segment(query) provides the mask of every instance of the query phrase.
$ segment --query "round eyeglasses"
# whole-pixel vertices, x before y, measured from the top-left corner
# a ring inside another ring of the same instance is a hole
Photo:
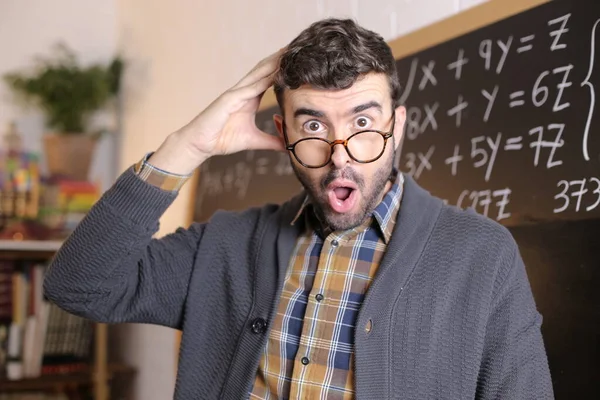
[[[345,140],[336,140],[332,141],[322,138],[318,138],[310,137],[301,139],[290,145],[289,145],[284,123],[283,127],[287,150],[292,152],[297,161],[303,166],[307,168],[320,168],[326,166],[331,160],[333,152],[334,146],[339,144],[344,146],[350,158],[359,163],[370,163],[379,159],[385,151],[387,140],[393,136],[395,124],[395,113],[393,113],[391,129],[387,132],[376,130],[366,130],[357,132],[353,134]]]

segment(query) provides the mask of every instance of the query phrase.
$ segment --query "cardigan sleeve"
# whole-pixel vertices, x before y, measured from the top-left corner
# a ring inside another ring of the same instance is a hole
[[[196,257],[196,250],[204,232],[204,225],[196,223],[185,229],[181,228],[162,238],[152,237],[159,230],[159,219],[177,196],[176,192],[165,191],[142,181],[130,168],[121,175],[110,189],[103,195],[64,243],[51,261],[44,280],[44,296],[67,311],[95,321],[113,323],[126,322],[150,323],[176,328],[180,327],[187,290]]]
[[[553,399],[554,395],[544,342],[541,331],[542,317],[537,310],[524,265],[516,244],[513,242],[509,247],[514,253],[512,264],[493,299],[486,330],[482,363],[480,368],[477,389],[477,399]]]

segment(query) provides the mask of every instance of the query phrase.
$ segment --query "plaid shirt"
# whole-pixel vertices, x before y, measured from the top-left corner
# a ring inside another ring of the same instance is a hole
[[[399,172],[391,189],[364,224],[348,231],[331,233],[324,238],[313,227],[319,226],[310,222],[314,215],[308,202],[300,209],[299,216],[304,215],[306,223],[304,234],[299,237],[287,271],[279,304],[259,366],[249,399],[354,399],[353,355],[355,322],[365,294],[377,270],[393,231],[402,198],[403,186],[403,176]]]

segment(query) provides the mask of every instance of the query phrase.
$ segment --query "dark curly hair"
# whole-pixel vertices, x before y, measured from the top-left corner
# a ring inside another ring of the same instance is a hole
[[[315,22],[297,36],[286,48],[281,56],[280,67],[275,76],[274,89],[279,105],[283,113],[283,94],[285,89],[296,89],[302,85],[307,84],[320,89],[345,89],[351,87],[361,75],[371,72],[383,73],[388,76],[393,107],[397,106],[400,95],[400,85],[396,69],[396,62],[390,48],[380,35],[361,27],[352,20],[329,18]]]

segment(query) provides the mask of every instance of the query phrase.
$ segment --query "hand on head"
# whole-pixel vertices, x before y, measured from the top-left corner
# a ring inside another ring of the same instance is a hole
[[[284,145],[281,138],[264,132],[257,128],[255,119],[262,97],[268,88],[272,86],[274,77],[278,70],[280,58],[284,50],[284,47],[259,62],[251,71],[232,87],[223,93],[186,125],[168,137],[158,150],[153,154],[150,160],[152,164],[159,168],[163,168],[174,173],[189,173],[211,156],[230,154],[245,150],[284,150]]]
[[[272,86],[274,77],[277,71],[281,54],[283,49],[260,61],[254,68],[235,85],[225,92],[214,101],[183,129],[199,152],[206,154],[207,156],[228,154],[244,150],[266,149],[283,150],[283,145],[280,138],[263,132],[256,127],[255,118],[262,97],[266,90]]]

